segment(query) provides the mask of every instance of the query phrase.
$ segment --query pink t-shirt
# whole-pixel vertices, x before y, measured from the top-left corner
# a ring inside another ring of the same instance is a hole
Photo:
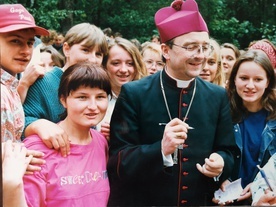
[[[45,154],[44,158],[47,162],[42,167],[41,171],[36,172],[32,175],[25,175],[23,179],[24,183],[25,196],[29,207],[74,207],[90,207],[92,206],[103,207],[107,206],[110,190],[107,172],[108,144],[103,135],[96,131],[91,129],[91,133],[93,138],[91,142],[87,145],[80,145],[70,144],[70,155],[65,158],[61,156],[60,152],[53,149],[49,149],[41,140],[38,136],[34,135],[27,137],[24,141],[27,148],[41,151]]]

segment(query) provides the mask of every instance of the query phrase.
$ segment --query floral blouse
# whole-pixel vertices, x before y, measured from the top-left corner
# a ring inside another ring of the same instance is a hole
[[[23,130],[24,124],[24,113],[20,98],[20,97],[17,91],[17,87],[19,82],[18,79],[7,72],[1,68],[1,141],[3,142],[8,140],[19,141],[20,143],[21,139],[20,138]]]

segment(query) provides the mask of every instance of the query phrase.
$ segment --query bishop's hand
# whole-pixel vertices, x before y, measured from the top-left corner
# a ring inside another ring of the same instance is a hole
[[[201,165],[197,163],[196,166],[199,171],[203,174],[208,177],[215,177],[221,174],[223,170],[224,166],[224,161],[222,157],[218,154],[216,153],[212,153],[209,158],[205,158],[205,164],[201,166]]]
[[[173,154],[176,149],[177,149],[179,145],[183,144],[187,138],[188,127],[190,127],[188,125],[181,120],[177,118],[176,118],[172,120],[166,125],[163,135],[163,137],[161,143],[162,151],[165,156],[170,155],[168,154]]]

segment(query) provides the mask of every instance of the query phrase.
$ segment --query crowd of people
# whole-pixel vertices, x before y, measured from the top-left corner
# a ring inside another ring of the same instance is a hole
[[[170,6],[162,8],[155,13],[154,20],[159,33],[151,36],[148,41],[141,44],[137,39],[128,40],[118,33],[113,33],[111,28],[102,29],[91,23],[80,23],[73,26],[64,34],[37,26],[33,17],[22,4],[0,4],[1,123],[2,179],[2,202],[4,207],[49,206],[196,206],[233,205],[276,206],[276,47],[269,39],[254,40],[243,51],[230,42],[222,43],[209,35],[208,26],[200,13],[195,0],[174,0]],[[240,179],[242,191],[237,198],[222,201],[213,194],[219,189],[226,193],[230,185]]]

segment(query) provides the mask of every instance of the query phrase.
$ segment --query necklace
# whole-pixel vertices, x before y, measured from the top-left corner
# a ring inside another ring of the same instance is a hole
[[[172,119],[172,118],[168,105],[166,96],[163,83],[162,78],[163,69],[160,73],[160,83],[161,89],[163,96],[163,97],[167,111],[168,115],[170,119],[171,121]],[[186,113],[184,117],[183,121],[184,123],[188,115],[193,102],[196,90],[196,80],[195,78],[195,82],[193,91],[191,100]],[[183,149],[183,145],[179,145],[179,147],[174,151],[174,155],[173,160],[174,164],[177,164],[178,162],[178,149]]]

